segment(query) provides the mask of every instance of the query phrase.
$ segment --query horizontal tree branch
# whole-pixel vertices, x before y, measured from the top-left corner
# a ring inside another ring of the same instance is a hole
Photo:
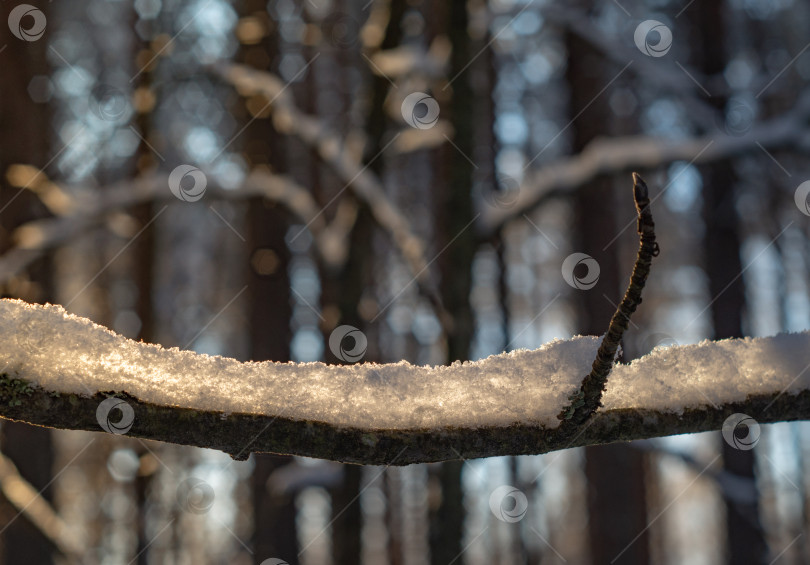
[[[715,128],[723,114],[701,97],[705,94],[704,90],[707,86],[713,95],[719,95],[718,86],[725,84],[725,80],[710,80],[696,69],[682,66],[678,68],[673,64],[664,64],[660,59],[652,58],[644,54],[629,41],[623,44],[622,39],[630,39],[608,35],[599,26],[594,25],[592,17],[587,11],[571,5],[556,3],[546,7],[543,12],[550,22],[565,28],[600,51],[606,60],[622,67],[631,62],[627,69],[641,79],[646,87],[658,89],[668,96],[678,96],[678,102],[688,108],[688,113],[697,131],[704,132],[711,128]]]
[[[549,22],[569,30],[601,52],[605,59],[621,66],[632,60],[632,64],[628,69],[644,82],[645,87],[658,89],[669,96],[676,95],[680,102],[688,106],[691,120],[698,131],[706,131],[724,121],[723,113],[708,103],[708,97],[728,97],[741,94],[739,89],[731,87],[722,72],[708,76],[685,62],[649,57],[632,44],[632,37],[606,34],[595,22],[594,18],[587,11],[569,4],[553,3],[546,6],[541,12]],[[749,94],[759,93],[775,81],[774,73],[759,73],[752,77],[747,86]],[[783,89],[768,89],[768,95],[779,97],[788,93]]]
[[[210,412],[146,403],[123,393],[116,394],[134,409],[134,423],[127,435],[152,440],[220,450],[239,460],[244,460],[253,452],[272,452],[369,465],[398,465],[496,456],[541,454],[569,448],[716,430],[721,429],[726,418],[735,413],[757,414],[759,424],[774,422],[810,419],[810,389],[796,395],[776,393],[751,396],[745,401],[685,408],[681,414],[641,408],[616,409],[597,412],[577,434],[572,435],[565,429],[548,429],[535,425],[517,423],[511,426],[449,427],[438,429],[364,429],[331,425],[323,422],[292,419],[284,416],[267,416]],[[75,430],[102,431],[95,416],[97,407],[108,394],[96,394],[90,397],[73,394],[58,395],[31,386],[23,393],[12,393],[11,388],[22,389],[3,379],[0,388],[0,417],[46,427]]]
[[[54,306],[29,305],[20,301],[0,299],[0,417],[61,429],[106,431],[161,441],[217,449],[243,460],[252,452],[291,454],[353,463],[398,465],[463,458],[544,453],[572,447],[719,429],[730,414],[743,411],[761,423],[810,418],[810,332],[763,338],[744,338],[658,349],[628,365],[615,365],[597,411],[579,426],[557,420],[596,356],[599,340],[591,336],[554,341],[536,350],[505,353],[476,362],[437,367],[416,367],[407,363],[338,365],[318,363],[246,363],[132,341]]]

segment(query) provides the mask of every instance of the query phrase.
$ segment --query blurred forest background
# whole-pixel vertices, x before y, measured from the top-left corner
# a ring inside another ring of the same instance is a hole
[[[624,361],[665,345],[810,328],[810,220],[807,196],[810,102],[810,4],[793,0],[627,0],[568,2],[509,0],[63,0],[57,2],[3,0],[0,39],[0,281],[3,296],[57,304],[134,339],[242,359],[340,362],[328,338],[342,324],[359,328],[368,340],[364,361],[441,364],[605,330],[633,264],[637,243],[629,171],[638,170],[649,182],[661,251],[624,345]],[[221,453],[104,434],[54,431],[3,421],[0,466],[0,555],[4,564],[259,564],[272,557],[293,565],[648,563],[810,563],[810,429],[804,422],[766,426],[755,450],[736,450],[713,433],[544,454],[382,469],[256,453],[243,463]],[[490,507],[491,494],[502,484],[519,489],[529,503],[521,520],[507,520]],[[172,193],[167,178],[180,164],[200,169],[205,188],[189,174]],[[574,252],[592,257],[566,278],[561,265]]]

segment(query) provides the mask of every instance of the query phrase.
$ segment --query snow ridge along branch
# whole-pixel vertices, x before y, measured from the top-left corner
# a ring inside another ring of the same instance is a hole
[[[579,390],[569,397],[571,403],[557,418],[577,427],[585,423],[597,410],[601,405],[601,400],[621,339],[629,324],[631,316],[642,301],[642,292],[649,274],[653,257],[658,256],[659,250],[655,235],[647,185],[638,173],[633,172],[633,192],[637,215],[637,231],[640,237],[639,249],[632,274],[625,294],[610,322],[609,328],[603,339],[596,356],[590,373],[585,377]]]

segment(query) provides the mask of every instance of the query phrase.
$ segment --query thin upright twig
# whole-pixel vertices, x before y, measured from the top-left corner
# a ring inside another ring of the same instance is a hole
[[[658,255],[659,248],[656,242],[647,185],[635,171],[632,176],[634,181],[633,192],[638,216],[637,225],[640,241],[638,253],[628,287],[624,296],[612,318],[608,330],[603,339],[589,374],[584,379],[579,390],[569,397],[571,403],[558,417],[576,426],[581,425],[591,417],[601,405],[601,398],[606,386],[608,376],[613,366],[617,350],[632,315],[642,300],[641,294],[650,271],[652,258]]]

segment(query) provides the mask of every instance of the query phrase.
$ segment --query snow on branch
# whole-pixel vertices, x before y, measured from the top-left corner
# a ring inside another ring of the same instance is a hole
[[[704,85],[708,85],[715,96],[730,93],[722,89],[728,85],[725,81],[705,76],[697,69],[687,67],[679,63],[680,69],[660,65],[633,46],[626,45],[604,31],[601,26],[594,25],[592,18],[586,11],[573,5],[561,3],[549,4],[543,11],[543,15],[552,23],[556,24],[573,33],[582,40],[599,50],[606,61],[625,68],[644,81],[645,86],[659,89],[671,96],[677,94],[679,102],[687,107],[690,116],[701,131],[718,123],[720,116],[719,111],[702,98]]]
[[[247,363],[131,341],[87,320],[66,313],[61,307],[32,305],[16,300],[1,300],[0,311],[0,417],[64,429],[106,431],[162,441],[218,449],[242,460],[252,452],[284,453],[365,464],[405,464],[463,458],[542,453],[570,447],[717,429],[731,413],[746,412],[761,423],[810,417],[810,332],[755,339],[745,338],[658,349],[628,365],[614,366],[598,411],[574,434],[557,420],[596,355],[599,340],[593,336],[553,341],[538,349],[503,353],[480,361],[433,367],[414,366],[407,363],[336,366],[319,363]]]

